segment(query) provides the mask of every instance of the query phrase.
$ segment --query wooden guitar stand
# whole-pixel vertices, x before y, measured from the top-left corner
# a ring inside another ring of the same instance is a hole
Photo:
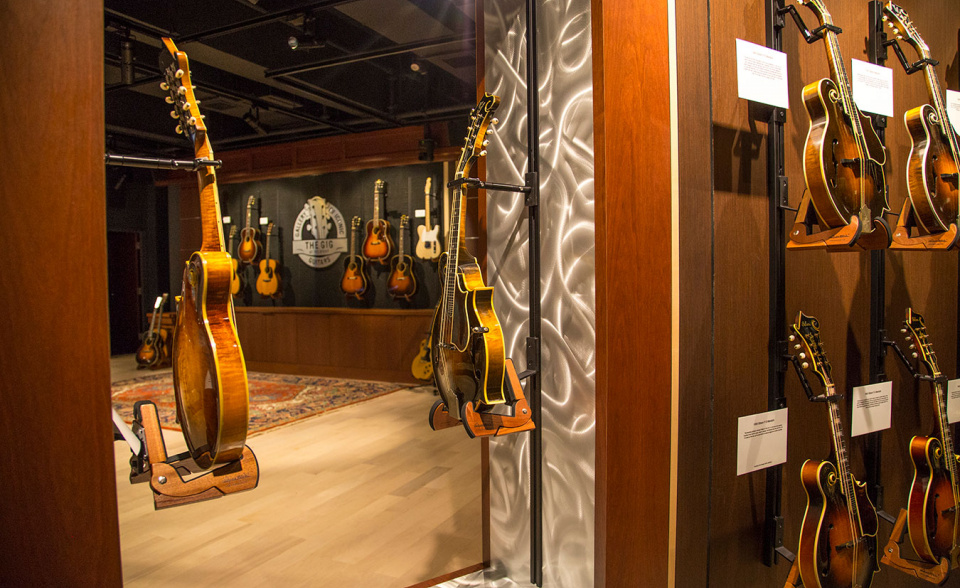
[[[941,586],[946,581],[949,571],[949,561],[945,558],[941,558],[940,564],[934,564],[904,559],[900,553],[900,546],[903,541],[907,516],[906,508],[901,510],[890,538],[884,548],[881,563],[925,581]]]
[[[472,401],[461,405],[460,419],[451,416],[444,402],[439,399],[430,410],[430,425],[433,430],[441,430],[462,424],[470,437],[500,436],[535,429],[535,424],[532,419],[532,413],[523,392],[517,372],[511,359],[507,359],[505,365],[507,406],[510,412],[507,416],[487,411],[485,405],[481,405],[480,410],[475,409]]]
[[[790,571],[787,579],[784,585],[784,588],[797,588],[803,586],[803,584],[800,578],[799,565],[797,560],[794,560],[793,564]]]
[[[951,223],[947,231],[936,233],[928,233],[917,221],[911,199],[907,198],[900,213],[897,225],[893,235],[893,242],[889,248],[899,250],[947,250],[960,248],[957,224]]]
[[[249,447],[245,446],[240,460],[223,465],[186,481],[183,476],[202,471],[190,457],[189,453],[179,454],[168,458],[155,404],[149,401],[140,401],[135,404],[133,430],[142,443],[140,455],[134,455],[131,459],[131,483],[145,482],[149,479],[154,498],[155,510],[218,498],[225,495],[255,488],[259,480],[259,470],[256,457]]]
[[[873,229],[869,232],[864,232],[859,217],[851,217],[850,223],[842,227],[825,229],[821,227],[809,193],[804,193],[793,225],[790,230],[789,242],[785,245],[787,249],[801,250],[810,249],[826,249],[833,252],[862,251],[888,248],[891,242],[891,232],[885,221],[879,217],[873,218]],[[815,232],[814,227],[821,229]]]

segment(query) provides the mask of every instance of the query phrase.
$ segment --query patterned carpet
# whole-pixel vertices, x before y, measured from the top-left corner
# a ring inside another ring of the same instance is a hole
[[[322,413],[340,407],[381,396],[411,386],[406,384],[307,376],[285,375],[249,372],[250,410],[249,433],[255,433]],[[162,428],[180,430],[175,421],[176,410],[173,386],[172,373],[150,375],[114,383],[112,387],[113,406],[128,423],[132,422],[133,406],[138,400],[151,400],[157,405]]]

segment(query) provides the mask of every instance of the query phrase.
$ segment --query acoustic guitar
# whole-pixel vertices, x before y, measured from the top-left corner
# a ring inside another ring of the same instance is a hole
[[[419,349],[413,360],[411,367],[411,372],[414,378],[424,381],[430,381],[433,377],[433,370],[430,351],[429,337],[425,337],[420,343]]]
[[[258,292],[261,296],[273,298],[278,298],[282,296],[278,261],[270,258],[270,239],[272,235],[274,225],[271,221],[268,225],[266,236],[265,254],[264,259],[260,261],[259,266],[260,272],[257,279],[256,287]]]
[[[460,415],[462,407],[471,401],[475,406],[504,403],[505,354],[502,330],[493,305],[493,288],[485,286],[477,260],[467,251],[464,231],[466,191],[458,185],[453,196],[447,247],[440,259],[439,268],[442,281],[442,295],[436,310],[431,330],[431,350],[435,381],[439,392],[450,414]],[[486,93],[471,113],[470,126],[457,166],[455,178],[466,178],[474,162],[485,153],[485,136],[490,125],[497,122],[492,116],[500,102],[500,98]]]
[[[440,225],[432,225],[430,216],[431,206],[431,198],[432,178],[428,177],[425,184],[425,218],[424,225],[417,227],[419,239],[416,248],[416,253],[417,257],[429,261],[434,261],[438,259],[442,251],[438,236],[440,228]]]
[[[239,460],[243,451],[248,428],[248,385],[246,369],[235,325],[233,302],[230,291],[232,266],[230,254],[225,251],[215,170],[205,165],[198,172],[202,246],[186,262],[173,342],[173,375],[178,417],[191,456],[201,468],[208,469],[215,465]],[[213,150],[193,92],[187,55],[179,50],[170,38],[162,38],[167,51],[161,54],[160,63],[164,79],[160,87],[170,93],[166,100],[175,107],[171,114],[180,121],[177,130],[192,142],[196,159],[214,159]]]
[[[235,226],[230,229],[228,244],[228,251],[231,255],[231,263],[232,267],[231,280],[231,294],[235,297],[239,296],[241,291],[243,288],[242,279],[238,270],[240,262],[237,258],[232,256],[234,240],[239,229]]]
[[[886,187],[883,169],[886,159],[886,150],[874,128],[871,119],[860,112],[853,99],[839,44],[832,17],[821,0],[797,0],[814,12],[824,29],[823,35],[828,57],[831,77],[806,85],[803,90],[803,101],[811,122],[804,149],[804,177],[817,215],[824,227],[837,228],[849,224],[854,217],[858,217],[864,232],[872,231],[873,219],[880,216],[887,210]]]
[[[260,232],[256,225],[252,224],[253,210],[256,204],[256,197],[252,195],[248,198],[245,227],[240,232],[240,242],[238,246],[237,255],[241,262],[247,264],[253,263],[259,255],[261,250],[260,239]]]
[[[395,299],[402,298],[409,301],[416,291],[417,285],[413,272],[413,261],[411,255],[405,255],[404,238],[408,222],[408,215],[402,215],[399,227],[399,244],[398,253],[391,262],[392,270],[388,280],[388,293]]]
[[[824,352],[819,335],[819,321],[800,312],[792,326],[789,341],[802,362],[802,368],[811,370],[824,387],[824,398],[829,410],[829,420],[832,436],[832,456],[826,461],[806,460],[801,469],[801,478],[808,500],[802,525],[797,559],[803,586],[810,588],[868,588],[878,568],[876,541],[878,519],[876,511],[866,492],[865,485],[857,481],[850,470],[838,403],[841,397],[837,394],[831,376],[832,368]]]
[[[379,179],[375,183],[374,208],[374,216],[366,225],[366,234],[362,249],[363,256],[366,260],[383,264],[387,264],[393,250],[393,243],[390,231],[391,227],[389,222],[384,218],[380,218],[380,197],[385,194],[385,183]]]
[[[910,440],[909,451],[915,472],[908,501],[907,523],[911,542],[917,554],[925,561],[936,564],[944,557],[949,558],[951,570],[960,567],[960,514],[957,509],[960,504],[960,460],[954,450],[951,428],[947,415],[946,386],[941,377],[937,359],[927,335],[923,317],[908,307],[903,329],[915,357],[925,366],[934,379],[934,409],[937,419],[936,431],[929,436],[915,436]]]
[[[356,254],[356,248],[357,234],[361,221],[360,217],[355,216],[352,220],[351,228],[350,245],[349,255],[345,263],[344,271],[340,285],[341,290],[348,298],[352,297],[358,300],[362,300],[367,288],[367,279],[365,269],[365,264],[362,256]]]
[[[883,18],[898,36],[910,44],[924,62],[923,69],[930,103],[909,110],[903,117],[912,142],[906,171],[908,193],[918,221],[930,234],[947,230],[951,224],[960,224],[958,205],[960,190],[958,183],[958,164],[960,160],[960,141],[949,121],[944,95],[929,49],[904,10],[891,2],[886,2],[883,11]]]
[[[165,354],[164,345],[164,340],[159,329],[162,310],[168,296],[169,295],[165,293],[156,299],[154,309],[151,316],[151,321],[149,329],[144,335],[141,345],[136,355],[136,360],[139,368],[151,367],[160,364]]]

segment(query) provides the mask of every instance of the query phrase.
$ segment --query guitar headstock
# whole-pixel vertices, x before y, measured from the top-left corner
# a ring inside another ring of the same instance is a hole
[[[256,203],[256,196],[254,195],[250,195],[248,199],[248,201],[247,206],[248,210],[252,210],[255,207]]]
[[[361,218],[358,216],[354,216],[351,223],[351,231],[355,231],[360,227],[361,223]]]
[[[826,389],[833,385],[831,375],[832,368],[824,352],[820,336],[820,327],[819,322],[816,318],[805,315],[799,311],[795,323],[790,327],[791,333],[788,338],[792,352],[798,355],[803,369],[811,369]]]
[[[927,335],[923,317],[918,313],[909,308],[906,311],[906,317],[904,321],[904,326],[901,330],[902,333],[906,333],[906,340],[910,342],[909,349],[912,353],[913,357],[918,359],[930,369],[931,374],[939,374],[938,362]]]
[[[500,97],[486,93],[477,105],[470,113],[471,123],[457,167],[457,177],[466,177],[473,164],[478,158],[486,155],[486,146],[490,143],[485,138],[490,125],[495,125],[499,122],[493,115],[500,103]]]
[[[406,215],[401,215],[400,224],[400,231],[404,231],[407,227],[408,221],[408,216]]]
[[[267,228],[267,233],[266,233],[268,240],[272,234],[274,226],[274,222],[269,222]]]
[[[832,16],[822,0],[797,0],[799,4],[803,5],[812,10],[817,17],[820,24],[823,25],[833,24]]]
[[[204,117],[200,112],[191,81],[188,58],[184,52],[178,50],[172,39],[164,37],[162,40],[167,51],[160,54],[160,65],[164,79],[159,86],[170,94],[165,99],[167,103],[172,105],[174,109],[171,113],[171,117],[180,121],[175,130],[179,134],[184,134],[194,145],[195,150],[199,149],[205,137],[206,129],[203,121]]]
[[[238,227],[235,225],[233,225],[230,230],[229,237],[230,239],[234,239],[236,236],[238,231]]]
[[[883,6],[883,12],[882,19],[893,32],[898,40],[903,40],[910,44],[917,52],[921,58],[930,58],[930,51],[928,46],[919,34],[905,10],[892,2],[887,1]]]
[[[428,177],[426,180],[424,190],[425,194],[429,196],[432,192],[432,177]]]
[[[385,189],[386,183],[381,179],[377,179],[375,183],[375,195],[378,197],[385,193]]]

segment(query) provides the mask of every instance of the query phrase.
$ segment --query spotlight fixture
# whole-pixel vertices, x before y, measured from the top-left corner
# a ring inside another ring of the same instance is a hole
[[[316,16],[312,15],[304,15],[302,29],[303,33],[299,36],[290,36],[287,41],[289,48],[294,51],[302,51],[324,47],[325,43],[319,29],[320,24]]]

